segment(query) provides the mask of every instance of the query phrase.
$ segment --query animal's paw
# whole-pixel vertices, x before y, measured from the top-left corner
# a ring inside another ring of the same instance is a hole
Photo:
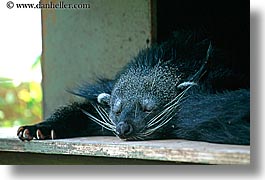
[[[33,125],[31,126],[22,126],[18,128],[17,133],[18,138],[23,141],[25,140],[29,141],[35,138],[39,140],[50,139],[55,139],[56,137],[54,129],[49,128],[51,127],[41,126]]]

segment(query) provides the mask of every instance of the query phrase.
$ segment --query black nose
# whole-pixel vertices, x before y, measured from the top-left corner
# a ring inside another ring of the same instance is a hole
[[[116,128],[116,131],[119,137],[121,138],[125,138],[129,136],[132,132],[133,129],[131,125],[126,122],[122,122],[118,123],[118,124]]]

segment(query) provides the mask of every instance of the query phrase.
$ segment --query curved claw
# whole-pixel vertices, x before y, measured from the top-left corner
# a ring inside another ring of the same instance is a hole
[[[20,127],[17,132],[17,135],[20,140],[24,141],[25,140],[29,141],[33,139],[33,137],[30,133],[29,129],[22,127]]]
[[[47,131],[50,133],[43,133],[46,132],[42,130],[38,128],[38,129],[34,126],[20,126],[17,131],[17,135],[20,140],[25,141],[25,140],[30,141],[34,138],[38,139],[39,140],[50,139],[54,139],[56,138],[56,134],[54,130]]]
[[[53,141],[56,137],[55,131],[52,129],[51,132],[51,138]]]
[[[38,140],[42,140],[45,139],[44,135],[42,133],[38,128],[36,131],[36,137]]]

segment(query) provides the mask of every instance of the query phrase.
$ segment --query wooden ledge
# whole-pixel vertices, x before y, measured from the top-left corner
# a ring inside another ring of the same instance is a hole
[[[141,141],[129,142],[120,140],[115,137],[91,137],[77,138],[54,140],[47,140],[43,141],[39,140],[35,140],[28,142],[23,142],[17,139],[16,134],[17,128],[12,128],[4,129],[0,128],[0,151],[21,152],[25,152],[47,154],[56,154],[75,155],[120,158],[167,161],[176,162],[212,164],[250,164],[250,146],[213,144],[214,143],[199,142],[183,140],[163,140]]]

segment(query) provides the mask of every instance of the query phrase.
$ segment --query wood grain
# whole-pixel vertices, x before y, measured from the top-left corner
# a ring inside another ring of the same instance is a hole
[[[135,159],[151,160],[168,161],[190,163],[217,164],[250,164],[250,146],[233,145],[215,144],[211,143],[182,140],[163,140],[141,141],[131,141],[129,142],[120,140],[115,137],[89,137],[53,140],[35,140],[28,142],[22,142],[16,138],[16,134],[15,129],[0,129],[0,151],[23,152],[47,154],[54,154],[77,155],[87,156],[104,157],[124,158]]]

